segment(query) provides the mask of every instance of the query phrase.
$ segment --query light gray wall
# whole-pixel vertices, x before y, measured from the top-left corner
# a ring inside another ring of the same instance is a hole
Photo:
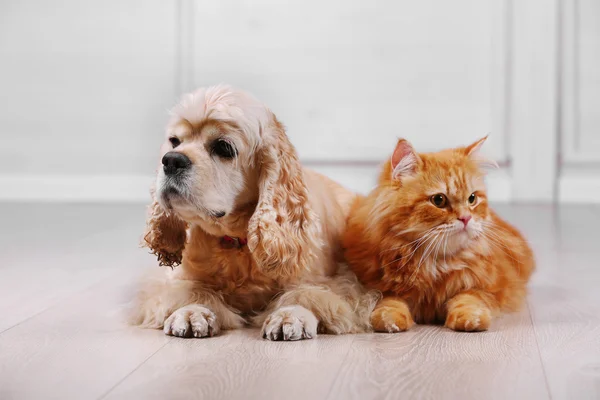
[[[16,0],[0,2],[0,136],[0,174],[80,175],[95,174],[150,174],[156,163],[157,146],[161,139],[168,109],[175,101],[176,33],[175,3],[167,1],[130,0],[119,2],[81,0],[53,1]]]

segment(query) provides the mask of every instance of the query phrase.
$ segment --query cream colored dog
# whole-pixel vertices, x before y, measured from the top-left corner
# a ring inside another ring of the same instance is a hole
[[[161,159],[144,241],[157,256],[161,265],[180,266],[167,272],[167,276],[144,286],[134,310],[134,322],[144,327],[163,328],[166,334],[184,337],[203,337],[216,335],[221,329],[240,328],[248,322],[262,324],[263,337],[272,340],[294,340],[316,337],[317,331],[338,334],[370,330],[369,317],[377,296],[363,291],[353,276],[338,270],[341,255],[340,239],[354,194],[324,176],[302,168],[281,124],[267,107],[248,94],[224,86],[196,90],[173,109],[166,140],[161,149]]]

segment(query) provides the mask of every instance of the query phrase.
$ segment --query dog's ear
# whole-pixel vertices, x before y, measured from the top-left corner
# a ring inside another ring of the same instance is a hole
[[[309,196],[302,169],[295,150],[289,141],[282,125],[271,114],[271,121],[268,127],[263,127],[262,143],[257,152],[256,165],[260,168],[259,183],[259,200],[248,226],[248,245],[254,259],[262,270],[277,278],[289,278],[300,275],[305,271],[312,269],[315,261],[315,252],[322,244],[319,238],[320,222],[309,203]]]
[[[148,210],[148,215],[146,223],[146,231],[143,238],[143,245],[151,249],[152,254],[156,255],[160,266],[168,266],[173,267],[181,264],[183,252],[186,241],[186,231],[187,227],[186,223],[173,214],[166,212],[156,200],[154,190],[151,191],[153,201]]]

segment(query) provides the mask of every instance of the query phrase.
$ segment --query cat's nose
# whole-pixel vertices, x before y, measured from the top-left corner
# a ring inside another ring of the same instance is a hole
[[[462,216],[458,218],[464,225],[464,228],[466,228],[468,224],[472,217],[469,215],[467,216]]]

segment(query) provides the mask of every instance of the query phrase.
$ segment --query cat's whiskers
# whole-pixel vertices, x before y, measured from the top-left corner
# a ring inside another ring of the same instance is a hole
[[[431,272],[435,275],[433,276],[437,275],[437,258],[443,239],[443,238],[446,234],[446,231],[444,231],[443,230],[441,239],[437,241],[437,243],[433,251],[434,252],[433,257],[433,266],[431,270]]]
[[[484,231],[482,231],[482,235],[488,240],[488,243],[505,253],[507,256],[518,264],[520,264],[519,260],[515,259],[509,252],[510,249],[505,245],[502,243],[502,239],[494,233],[488,230]]]
[[[422,237],[428,239],[418,245],[410,254],[414,254],[418,248],[422,246],[428,240],[434,238],[439,234],[441,230],[437,228],[439,228],[440,227],[435,227],[430,230],[431,232],[427,233],[427,234],[422,236]],[[433,231],[431,230],[435,229],[435,231]]]
[[[403,235],[407,233],[417,232],[421,230],[417,227],[419,226],[414,226],[409,228],[408,228],[395,234],[395,236],[399,236]],[[426,230],[427,231],[422,232],[422,235],[426,233],[431,232],[434,230],[440,228],[437,226],[435,226],[431,228]]]
[[[436,241],[435,240],[440,234],[439,229],[435,232],[431,232],[423,237],[424,240],[417,245],[412,251],[412,252],[407,255],[401,265],[397,266],[397,271],[399,271],[408,265],[408,264],[414,257],[419,248],[428,243],[427,248]],[[403,257],[401,257],[391,262],[399,261]],[[440,227],[435,227],[435,229]],[[385,265],[389,265],[389,263]]]
[[[421,241],[432,235],[435,232],[431,232],[435,227],[426,231],[419,237],[415,240],[409,243],[400,246],[387,249],[381,251],[380,254],[382,254],[385,252],[393,251],[395,250],[399,250],[405,247],[412,245]]]
[[[407,244],[391,249],[385,251],[399,250],[405,247],[413,245],[417,246],[405,257],[404,255],[405,261],[395,269],[398,271],[405,267],[419,248],[433,238],[433,235],[437,232],[433,232],[439,227],[433,227],[424,232],[420,237],[413,241]],[[404,257],[401,254],[401,256],[381,266],[384,267],[400,260]],[[379,255],[383,254],[383,250]]]
[[[434,251],[433,250],[432,246],[437,243],[437,238],[441,235],[443,231],[439,231],[436,235],[431,242],[425,249],[421,255],[421,257],[417,266],[417,267],[411,276],[409,280],[409,284],[413,284],[414,279],[417,276],[421,266],[424,260],[426,260],[430,252]]]
[[[437,262],[439,250],[442,250],[442,253],[444,257],[444,264],[446,264],[446,253],[447,241],[450,235],[453,231],[450,227],[446,227],[448,228],[444,229],[443,235],[441,239],[440,240],[440,245],[438,250],[435,255],[435,259]],[[442,243],[443,241],[443,245],[442,247]]]
[[[501,248],[505,253],[508,256],[515,261],[518,261],[509,253],[510,249],[503,243],[501,238],[492,233],[488,232],[487,232],[483,235],[487,235],[487,239],[492,243],[495,244]]]
[[[446,257],[446,253],[448,237],[450,236],[450,232],[448,231],[447,230],[445,238],[443,254],[444,254],[444,264],[447,265]]]
[[[498,225],[492,221],[481,221],[482,225],[491,228],[493,228],[488,230],[489,231],[490,230],[495,233],[499,236],[499,235],[496,231],[503,229]],[[517,237],[512,237],[511,239],[525,245],[529,247],[530,245],[529,241],[525,239],[521,239]]]
[[[407,266],[410,261],[412,260],[419,249],[425,246],[418,263],[409,280],[409,284],[413,284],[423,264],[427,262],[429,258],[433,258],[433,266],[432,273],[435,273],[437,266],[437,261],[441,249],[444,256],[444,264],[446,264],[447,243],[452,233],[456,230],[452,224],[445,224],[443,225],[434,227],[427,230],[417,239],[409,243],[390,249],[384,251],[389,251],[400,250],[407,247],[414,246],[412,250],[408,255],[399,257],[383,265],[383,267],[399,261],[404,257],[404,261],[395,269],[398,271]],[[380,254],[384,252],[383,250]]]
[[[420,247],[426,243],[431,239],[433,238],[432,234],[429,234],[417,240],[422,240],[410,254],[405,257],[407,259],[396,269],[399,270],[402,268],[407,264],[418,249]],[[384,267],[398,261],[402,259],[402,256],[399,257],[386,264],[382,265],[382,267]],[[404,247],[403,245],[399,248]]]
[[[444,264],[446,263],[445,258],[445,247],[447,239],[448,236],[450,231],[449,229],[445,229],[442,233],[442,235],[438,242],[437,246],[435,248],[435,252],[433,255],[433,265],[431,269],[431,271],[436,277],[437,273],[437,263],[439,256],[440,249],[441,250],[443,250],[442,253],[444,256]]]
[[[521,273],[521,268],[523,264],[521,261],[515,258],[510,254],[510,250],[504,243],[499,233],[498,233],[492,228],[496,228],[496,230],[502,229],[496,224],[492,221],[482,221],[486,223],[483,225],[489,228],[485,230],[484,234],[490,235],[488,239],[492,245],[496,245],[496,247],[503,251],[508,257],[514,261],[518,269],[519,276]],[[526,239],[519,239],[518,237],[514,237],[511,239],[516,240],[528,247],[530,246]]]

